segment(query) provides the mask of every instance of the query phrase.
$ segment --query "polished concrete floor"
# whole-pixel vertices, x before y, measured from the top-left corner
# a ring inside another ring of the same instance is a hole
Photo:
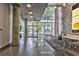
[[[42,40],[42,38],[40,38],[40,40],[36,38],[30,37],[26,39],[22,38],[18,41],[20,41],[19,46],[12,46],[14,47],[11,46],[4,49],[0,51],[0,56],[64,56],[69,54],[61,53],[62,51],[63,50],[59,51],[61,50],[56,50],[49,45],[46,41]]]
[[[31,37],[26,39],[26,42],[25,42],[25,39],[20,39],[20,44],[19,44],[19,47],[18,46],[8,47],[6,49],[0,51],[0,54],[1,56],[51,56],[56,54],[54,54],[55,50],[52,48],[49,45],[45,43],[45,45],[44,44],[41,44],[42,43],[38,44],[38,42],[37,42],[37,38],[32,38]],[[36,41],[35,43],[34,41]],[[41,44],[41,45],[40,44]]]

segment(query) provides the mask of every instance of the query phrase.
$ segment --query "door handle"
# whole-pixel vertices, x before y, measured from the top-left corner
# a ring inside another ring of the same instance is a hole
[[[2,28],[0,28],[0,31],[2,31]]]

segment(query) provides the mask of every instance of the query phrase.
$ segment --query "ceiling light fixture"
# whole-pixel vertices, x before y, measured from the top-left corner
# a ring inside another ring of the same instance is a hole
[[[29,12],[29,14],[32,14],[32,12]]]
[[[56,6],[53,7],[56,9]]]
[[[58,9],[62,9],[62,7],[58,7]]]
[[[27,4],[27,8],[28,6],[30,9],[31,5],[32,4]]]
[[[63,3],[63,6],[66,6],[66,3]]]
[[[30,18],[33,18],[33,16],[30,16]]]

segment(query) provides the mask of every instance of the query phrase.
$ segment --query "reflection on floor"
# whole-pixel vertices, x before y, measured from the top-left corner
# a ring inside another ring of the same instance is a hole
[[[54,55],[54,51],[55,53],[54,49],[50,49],[52,48],[47,45],[49,44],[44,44],[47,46],[38,45],[40,46],[36,45],[39,43],[33,41],[37,41],[37,39],[35,38],[27,38],[26,45],[25,42],[22,41],[25,39],[20,39],[20,43],[21,42],[19,47],[15,46],[13,47],[9,47],[1,51],[0,50],[0,55],[3,56],[38,56],[36,55],[40,56],[45,55],[49,56]]]
[[[19,47],[16,46],[12,47],[8,47],[5,49],[1,51],[0,50],[0,55],[3,56],[50,56],[61,55],[59,56],[64,55],[66,54],[63,54],[59,53],[63,51],[61,50],[62,51],[57,50],[57,51],[51,47],[50,46],[47,42],[41,39],[40,40],[36,38],[31,37],[26,39],[22,38],[21,37],[20,42]]]

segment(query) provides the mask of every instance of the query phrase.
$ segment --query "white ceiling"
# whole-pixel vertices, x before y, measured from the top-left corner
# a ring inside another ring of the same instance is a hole
[[[31,14],[35,17],[34,18],[38,19],[41,15],[42,17],[42,13],[43,14],[45,10],[48,5],[47,3],[29,3],[32,5],[30,9],[26,7],[28,6],[25,6],[28,4],[23,4],[25,3],[21,4],[20,3],[21,9],[21,14],[22,18],[26,18],[28,15],[28,11],[32,11],[33,14]]]

